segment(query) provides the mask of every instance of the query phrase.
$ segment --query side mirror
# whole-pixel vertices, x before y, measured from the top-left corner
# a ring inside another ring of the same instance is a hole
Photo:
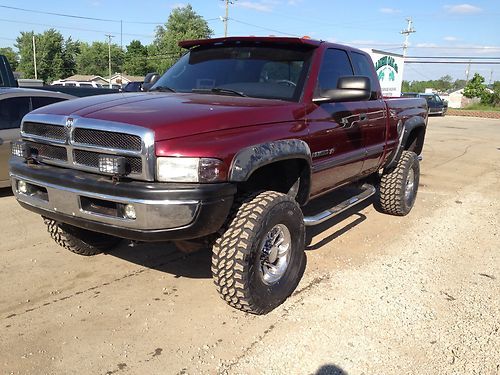
[[[147,91],[159,80],[160,76],[159,74],[155,72],[156,73],[149,73],[145,76],[144,81],[142,87],[142,91]]]
[[[363,76],[343,76],[338,78],[337,88],[333,89],[321,89],[319,96],[313,97],[313,102],[320,103],[354,101],[359,101],[368,100],[371,96],[371,85],[369,77]]]

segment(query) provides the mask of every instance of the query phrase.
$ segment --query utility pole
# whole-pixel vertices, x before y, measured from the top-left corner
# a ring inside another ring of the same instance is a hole
[[[471,66],[471,65],[470,61],[468,65],[467,64],[466,73],[466,83],[470,82],[469,81],[469,78]]]
[[[109,34],[105,34],[105,35],[108,39],[108,59],[109,77],[109,88],[112,88],[111,77],[112,72],[111,67],[111,38],[115,36]]]
[[[37,79],[37,68],[36,57],[36,53],[35,36],[33,31],[32,39],[33,51],[33,55],[34,71],[35,79]]]
[[[403,57],[406,57],[408,48],[409,46],[408,39],[409,41],[409,36],[411,33],[415,33],[416,31],[412,26],[412,18],[407,18],[408,26],[407,24],[407,29],[401,31],[400,34],[405,35],[405,39],[403,47]]]
[[[490,86],[493,82],[492,80],[493,74],[493,68],[491,68],[490,73],[489,84]]]
[[[229,12],[229,5],[235,3],[231,0],[222,0],[225,1],[225,17],[221,17],[221,18],[224,23],[224,37],[227,37],[228,32],[228,24],[229,16],[228,18]]]

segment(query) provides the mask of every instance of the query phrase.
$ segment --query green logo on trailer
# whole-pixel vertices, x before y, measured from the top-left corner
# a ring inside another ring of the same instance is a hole
[[[396,75],[398,72],[398,65],[393,57],[389,56],[382,56],[375,64],[375,68],[377,72],[378,77],[380,82],[387,81],[395,81]]]

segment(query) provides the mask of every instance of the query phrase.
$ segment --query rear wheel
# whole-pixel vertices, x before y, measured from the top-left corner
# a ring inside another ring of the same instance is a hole
[[[48,232],[57,244],[66,249],[78,255],[89,256],[95,255],[103,252],[112,250],[121,240],[120,238],[87,230],[58,222],[44,217],[44,222],[47,226]]]
[[[215,284],[222,298],[232,307],[255,314],[265,314],[279,305],[294,291],[302,276],[305,265],[304,245],[305,239],[305,230],[302,211],[294,199],[287,195],[272,191],[268,191],[256,195],[247,197],[230,218],[227,229],[217,240],[213,246],[212,271]]]
[[[419,161],[417,155],[411,151],[403,151],[403,152],[396,166],[392,169],[383,173],[380,183],[380,207],[383,212],[394,215],[401,216],[407,215],[411,210],[415,201],[418,189],[420,172]]]

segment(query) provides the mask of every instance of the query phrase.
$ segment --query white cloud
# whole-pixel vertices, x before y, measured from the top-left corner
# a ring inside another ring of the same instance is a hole
[[[303,1],[301,0],[288,0],[287,3],[287,5],[294,6],[298,5]]]
[[[173,4],[169,7],[173,9],[178,8],[183,8],[187,6],[187,4],[183,3],[175,3]]]
[[[449,13],[460,14],[469,14],[478,13],[482,11],[482,9],[473,5],[467,4],[461,4],[457,5],[449,5],[445,6],[445,8]]]
[[[382,13],[389,14],[396,14],[402,12],[398,9],[397,9],[385,7],[386,8],[381,8],[378,10]]]
[[[458,41],[458,38],[453,36],[445,36],[443,39],[446,41],[455,42],[453,41]]]
[[[268,2],[264,2],[244,1],[239,1],[235,3],[236,6],[247,9],[263,12],[271,12],[273,9],[273,4]]]
[[[419,43],[415,45],[415,47],[420,48],[429,48],[429,47],[431,48],[438,47],[438,45],[434,43]]]

